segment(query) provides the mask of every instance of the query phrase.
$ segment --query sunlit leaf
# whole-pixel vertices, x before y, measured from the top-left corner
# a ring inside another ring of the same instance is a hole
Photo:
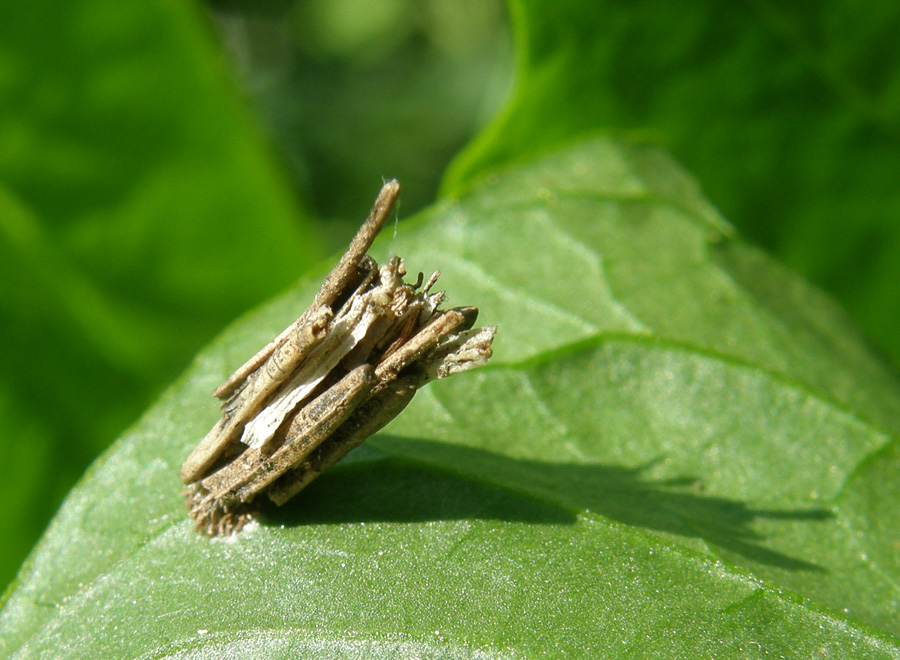
[[[233,327],[198,358],[192,369],[98,462],[72,494],[29,561],[0,615],[3,655],[16,658],[153,657],[189,658],[252,657],[602,658],[893,657],[900,655],[898,529],[894,510],[900,387],[871,357],[830,302],[741,242],[699,195],[690,180],[659,150],[597,139],[494,174],[375,245],[377,257],[401,253],[412,271],[440,267],[451,298],[482,307],[484,322],[500,324],[493,365],[428,386],[395,422],[280,510],[272,510],[234,539],[212,541],[193,532],[179,493],[178,465],[219,414],[208,394],[241,361],[305,308],[318,283],[311,279]]]

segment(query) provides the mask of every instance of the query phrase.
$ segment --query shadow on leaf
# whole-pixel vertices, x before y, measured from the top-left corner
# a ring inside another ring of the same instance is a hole
[[[702,540],[756,561],[789,570],[822,571],[820,567],[763,546],[765,538],[752,530],[753,522],[763,519],[813,523],[834,517],[828,510],[819,508],[785,511],[754,509],[741,502],[703,494],[700,482],[695,477],[652,481],[643,476],[650,464],[633,468],[594,464],[562,464],[511,458],[497,453],[445,443],[378,436],[373,459],[354,462],[327,473],[282,508],[266,508],[263,523],[290,525],[372,522],[419,522],[473,519],[555,524],[574,524],[579,513],[586,512],[632,526]]]

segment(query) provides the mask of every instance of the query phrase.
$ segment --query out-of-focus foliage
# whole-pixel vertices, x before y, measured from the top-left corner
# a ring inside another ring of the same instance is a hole
[[[446,165],[504,100],[511,82],[511,59],[504,4],[496,0],[306,0],[261,8],[247,1],[215,4],[215,24],[238,75],[283,156],[286,168],[319,215],[344,226],[343,237],[359,222],[359,211],[371,203],[372,186],[383,177],[397,177],[403,185],[401,219],[433,200]]]
[[[298,206],[231,83],[229,72],[200,15],[189,3],[86,1],[5,4],[0,13],[0,342],[0,454],[3,458],[3,478],[0,482],[0,584],[7,582],[64,494],[88,464],[227,321],[296,278],[297,266],[321,258],[320,240]]]

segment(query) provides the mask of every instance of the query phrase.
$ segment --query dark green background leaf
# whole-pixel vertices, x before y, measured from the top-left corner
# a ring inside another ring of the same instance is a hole
[[[900,188],[897,184],[900,170],[900,3],[882,0],[861,5],[851,0],[822,3],[728,2],[697,0],[676,3],[624,0],[511,0],[517,60],[517,84],[508,106],[456,162],[445,182],[446,191],[495,165],[540,151],[592,129],[636,133],[662,143],[695,175],[712,201],[744,234],[835,295],[894,362],[900,366]]]
[[[394,423],[300,496],[233,540],[209,540],[193,533],[179,497],[178,465],[218,413],[207,393],[234,367],[296,315],[316,289],[312,280],[233,327],[85,477],[41,542],[0,616],[4,652],[15,657],[369,657],[864,657],[900,657],[898,528],[890,502],[896,497],[900,387],[870,356],[832,304],[736,238],[683,173],[658,149],[595,139],[491,176],[375,246],[381,258],[391,249],[405,256],[411,270],[441,267],[454,301],[481,305],[485,321],[502,326],[491,367],[430,385]]]
[[[294,281],[300,268],[320,256],[319,240],[301,214],[245,113],[200,16],[190,4],[141,0],[126,3],[95,0],[79,2],[5,3],[0,15],[0,330],[4,356],[0,366],[0,451],[5,459],[0,518],[0,584],[6,584],[66,492],[88,464],[186,364],[191,355],[235,315]]]

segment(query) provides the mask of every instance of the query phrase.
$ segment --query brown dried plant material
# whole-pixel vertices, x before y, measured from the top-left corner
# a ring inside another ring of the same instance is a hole
[[[239,530],[256,510],[258,496],[264,494],[280,506],[402,411],[418,389],[430,381],[483,365],[489,360],[496,326],[472,329],[479,310],[473,306],[439,310],[444,292],[430,293],[440,273],[436,271],[424,286],[421,272],[415,284],[404,283],[404,260],[394,256],[382,268],[366,253],[387,219],[400,191],[397,181],[385,183],[370,214],[337,266],[329,273],[310,307],[293,323],[226,380],[213,394],[222,400],[222,417],[185,461],[181,472],[188,509],[198,531],[211,535],[227,535]]]

